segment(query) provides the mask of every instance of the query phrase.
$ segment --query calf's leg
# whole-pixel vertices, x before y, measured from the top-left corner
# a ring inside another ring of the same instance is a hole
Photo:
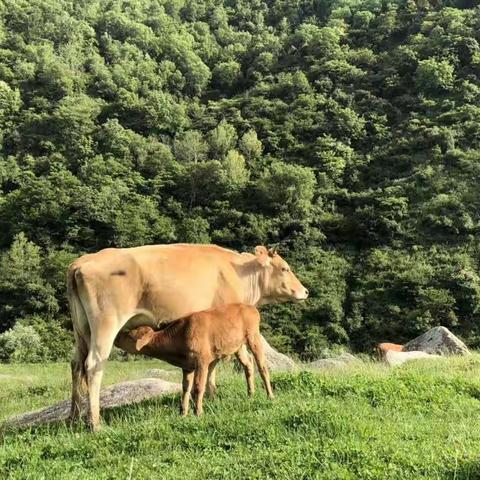
[[[215,366],[211,369],[209,369],[207,384],[207,392],[209,397],[213,398],[215,397],[217,388],[216,387],[216,373]]]
[[[241,365],[243,366],[247,383],[248,396],[252,396],[254,392],[254,371],[253,362],[251,357],[247,351],[246,347],[244,344],[236,354],[236,356]]]
[[[182,395],[181,414],[183,416],[187,416],[189,407],[190,396],[193,384],[194,378],[194,371],[183,370],[183,379],[182,383],[183,391]]]
[[[203,412],[203,398],[205,391],[208,373],[208,363],[202,363],[197,366],[195,371],[194,380],[194,386],[195,408],[195,415],[200,416]]]
[[[250,333],[247,338],[249,347],[253,354],[259,371],[265,387],[267,394],[268,398],[273,399],[273,394],[270,382],[269,372],[266,365],[266,361],[263,347],[260,334],[258,331]]]

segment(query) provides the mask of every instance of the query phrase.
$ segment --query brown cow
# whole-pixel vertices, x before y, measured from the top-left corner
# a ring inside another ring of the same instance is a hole
[[[75,419],[80,413],[80,400],[85,380],[88,386],[89,408],[89,421],[93,430],[99,427],[99,395],[104,367],[116,336],[121,329],[130,329],[140,325],[158,327],[160,323],[169,322],[185,316],[191,313],[232,303],[255,305],[307,299],[308,292],[279,255],[261,246],[255,247],[255,254],[239,253],[212,245],[175,244],[119,249],[106,249],[94,254],[83,255],[71,264],[68,271],[68,294],[76,342],[76,347],[72,365],[72,406],[70,418]],[[214,370],[209,379],[209,389],[214,389]]]
[[[386,354],[389,351],[403,352],[404,346],[399,344],[389,343],[381,343],[376,346],[377,353],[379,357],[381,360],[385,360]]]
[[[204,395],[208,372],[212,370],[220,359],[230,355],[235,354],[245,370],[249,397],[254,393],[254,366],[246,350],[247,345],[252,352],[269,398],[273,398],[259,327],[260,315],[256,307],[240,304],[230,305],[195,313],[170,323],[158,332],[147,326],[138,327],[128,333],[120,332],[114,344],[131,353],[140,353],[163,360],[183,369],[183,378],[182,415],[187,415],[192,384],[195,403],[195,413],[201,416]]]

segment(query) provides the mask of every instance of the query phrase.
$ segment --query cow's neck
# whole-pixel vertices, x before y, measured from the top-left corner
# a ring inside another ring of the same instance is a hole
[[[243,303],[250,305],[256,305],[260,302],[262,295],[262,291],[260,285],[260,271],[254,271],[244,278],[244,296]]]
[[[265,274],[262,268],[254,258],[243,264],[237,271],[243,284],[243,297],[242,302],[249,305],[256,305],[261,304],[265,291]]]

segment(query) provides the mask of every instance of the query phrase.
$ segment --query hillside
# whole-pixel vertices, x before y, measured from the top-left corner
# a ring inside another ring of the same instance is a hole
[[[64,277],[65,267],[76,255],[105,247],[170,242],[211,242],[242,251],[259,244],[277,245],[312,294],[306,304],[265,309],[265,334],[275,346],[308,359],[317,357],[327,345],[346,344],[356,350],[367,350],[377,341],[403,342],[436,325],[446,325],[472,346],[480,345],[479,211],[480,201],[480,11],[473,0],[238,0],[150,0],[125,2],[121,0],[5,0],[0,5],[0,333],[15,325],[32,326],[44,342],[52,329],[68,343]],[[32,360],[64,358],[68,348],[59,347],[57,353],[41,352]]]

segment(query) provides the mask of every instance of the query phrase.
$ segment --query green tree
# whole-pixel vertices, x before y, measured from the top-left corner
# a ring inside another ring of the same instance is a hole
[[[223,163],[225,169],[227,174],[227,177],[232,186],[239,188],[243,187],[247,184],[249,177],[249,173],[246,167],[245,159],[242,154],[235,150],[230,150],[227,155]]]
[[[263,147],[261,142],[258,138],[257,134],[255,130],[249,130],[240,138],[239,143],[239,147],[244,156],[251,162],[259,158],[262,153]]]
[[[218,159],[224,158],[228,151],[235,147],[237,139],[237,134],[234,126],[230,124],[227,121],[223,120],[214,129],[209,132],[209,142],[211,151],[213,156]]]
[[[59,308],[53,289],[42,277],[42,264],[40,248],[28,240],[24,233],[16,235],[10,248],[1,255],[0,260],[0,328],[2,332],[12,327],[17,319],[31,314],[52,315],[56,314]]]
[[[237,61],[232,60],[227,62],[222,62],[216,65],[213,71],[213,80],[215,84],[220,88],[228,90],[232,88],[239,80],[241,75],[241,66]]]
[[[269,168],[265,170],[257,182],[258,193],[262,202],[262,208],[276,212],[281,212],[285,211],[292,215],[306,216],[311,209],[316,183],[313,171],[309,168],[300,166],[287,164],[280,162],[274,162]]]
[[[208,151],[208,147],[200,132],[193,130],[189,130],[174,140],[174,150],[177,160],[184,162],[191,162],[195,163],[206,160]]]
[[[424,93],[437,93],[442,91],[451,89],[454,81],[454,67],[446,60],[437,60],[434,58],[430,58],[425,60],[420,61],[417,70],[416,79],[417,85]]]

